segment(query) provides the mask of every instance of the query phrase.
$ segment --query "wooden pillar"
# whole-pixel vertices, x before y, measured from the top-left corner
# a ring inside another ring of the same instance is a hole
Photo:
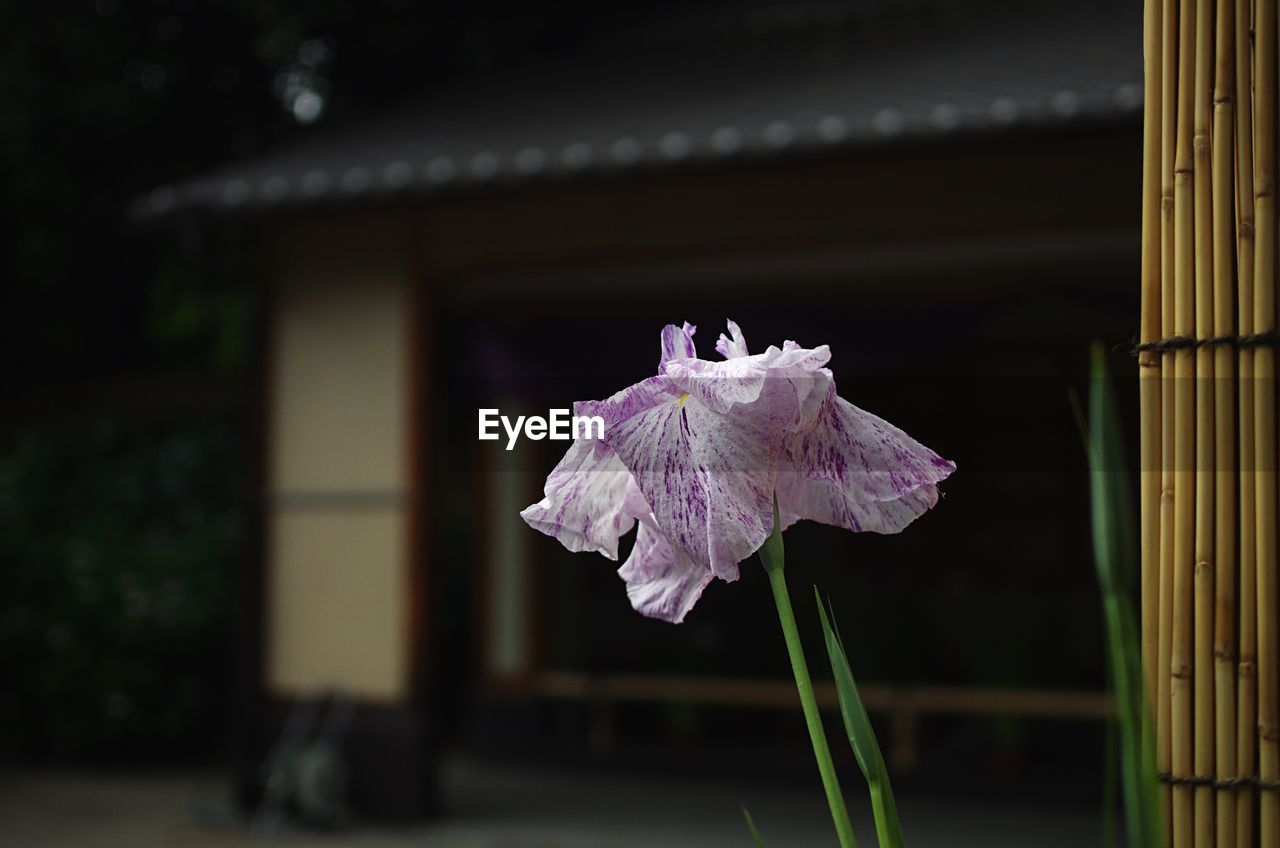
[[[355,702],[353,721],[343,744],[353,806],[360,815],[396,819],[416,818],[429,808],[432,771],[424,618],[427,585],[426,520],[422,507],[426,471],[420,446],[425,438],[425,314],[407,218],[387,216],[337,215],[285,221],[269,228],[265,241],[267,275],[262,468],[261,537],[256,681],[264,705],[258,749],[265,758],[297,701],[336,693]]]

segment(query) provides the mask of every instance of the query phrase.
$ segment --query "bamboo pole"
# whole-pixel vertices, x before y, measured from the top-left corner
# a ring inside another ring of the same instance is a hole
[[[1215,421],[1215,509],[1214,660],[1214,775],[1220,780],[1236,779],[1236,743],[1235,592],[1236,568],[1235,427],[1232,385],[1235,368],[1233,348],[1220,344],[1213,349]],[[1235,182],[1234,177],[1234,0],[1220,0],[1217,6],[1212,140],[1214,336],[1221,337],[1234,333]],[[1236,818],[1234,790],[1222,789],[1215,794],[1215,845],[1225,848],[1236,845]]]
[[[1214,772],[1214,680],[1213,676],[1215,561],[1215,424],[1214,350],[1207,346],[1195,348],[1195,392],[1194,541],[1193,599],[1194,605],[1192,668],[1193,679],[1192,742],[1193,777],[1207,776]],[[1213,0],[1196,0],[1193,129],[1193,149],[1194,311],[1194,336],[1205,340],[1214,334],[1214,298],[1213,205],[1210,128],[1214,66],[1213,53]],[[1197,848],[1213,848],[1213,787],[1197,784],[1193,790],[1193,845]]]
[[[1154,677],[1158,766],[1167,774],[1167,822],[1173,848],[1220,846],[1267,848],[1280,845],[1280,568],[1277,547],[1277,352],[1269,341],[1235,347],[1222,343],[1176,346],[1140,361],[1140,408],[1143,439],[1143,659],[1149,688]],[[1275,0],[1149,0],[1145,8],[1144,49],[1148,111],[1144,119],[1142,341],[1173,336],[1198,339],[1275,334],[1278,226],[1274,177],[1277,161],[1277,9]],[[1154,225],[1156,179],[1160,180],[1158,245]],[[1261,786],[1236,783],[1253,776]]]
[[[1255,774],[1256,756],[1256,550],[1253,352],[1244,347],[1238,357],[1239,417],[1239,574],[1237,690],[1237,711],[1236,768],[1241,775]],[[1251,0],[1236,0],[1235,16],[1236,164],[1238,298],[1237,303],[1238,332],[1245,336],[1253,333],[1254,202],[1253,197],[1252,99]],[[1253,848],[1254,820],[1254,793],[1240,790],[1235,799],[1236,848]]]
[[[1172,770],[1171,685],[1175,515],[1176,511],[1175,447],[1176,393],[1175,351],[1167,348],[1161,355],[1161,479],[1158,619],[1157,623],[1156,740],[1157,769],[1167,775]],[[1163,334],[1176,332],[1174,221],[1174,174],[1177,107],[1177,0],[1163,0],[1161,22],[1161,321]],[[1172,825],[1172,789],[1164,783],[1162,793],[1165,832],[1169,833]]]
[[[1256,549],[1259,775],[1263,781],[1280,781],[1280,718],[1277,714],[1280,656],[1277,652],[1277,596],[1276,387],[1275,348],[1263,345],[1254,351],[1255,490],[1256,494]],[[1254,149],[1255,153],[1254,194],[1255,209],[1254,330],[1259,333],[1275,332],[1277,231],[1275,177],[1277,135],[1276,130],[1277,21],[1275,0],[1260,0],[1255,15]],[[1272,789],[1259,792],[1260,845],[1280,846],[1280,792]]]
[[[1194,465],[1195,457],[1194,352],[1189,348],[1179,348],[1175,353],[1174,549],[1172,642],[1170,667],[1172,778],[1185,782],[1192,777],[1192,727],[1193,599],[1192,572],[1194,552]],[[1177,106],[1178,111],[1174,187],[1174,222],[1175,334],[1188,337],[1194,334],[1194,211],[1193,207],[1194,169],[1192,143],[1193,134],[1195,17],[1193,0],[1181,0],[1179,16],[1179,56]],[[1192,797],[1189,783],[1175,783],[1172,792],[1172,848],[1191,848],[1193,842]]]
[[[1160,432],[1161,377],[1159,355],[1150,350],[1139,353],[1140,426],[1142,435],[1140,451],[1140,509],[1142,533],[1141,558],[1142,663],[1145,693],[1152,716],[1155,708],[1158,640],[1160,524],[1159,520],[1161,439]],[[1142,197],[1142,244],[1140,344],[1156,341],[1161,335],[1161,118],[1160,110],[1161,72],[1161,0],[1144,0],[1144,147]]]

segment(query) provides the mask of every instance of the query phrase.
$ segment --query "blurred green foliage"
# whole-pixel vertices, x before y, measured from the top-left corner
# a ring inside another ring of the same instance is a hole
[[[1105,345],[1095,341],[1092,351],[1092,366],[1087,415],[1076,405],[1090,465],[1091,497],[1091,522],[1095,563],[1106,617],[1107,663],[1115,709],[1113,733],[1110,739],[1106,791],[1114,795],[1117,777],[1123,803],[1126,844],[1135,848],[1159,848],[1165,844],[1156,766],[1154,734],[1141,665],[1141,640],[1134,585],[1138,574],[1137,527],[1120,409],[1106,360]],[[1104,845],[1116,844],[1110,818],[1104,820]],[[1107,816],[1112,812],[1114,798],[1105,798]]]
[[[174,427],[144,434],[104,424],[85,436],[62,434],[28,436],[0,464],[0,561],[4,567],[0,597],[0,738],[6,748],[32,754],[146,757],[176,753],[169,746],[181,742],[184,755],[217,744],[224,717],[229,664],[230,578],[233,564],[243,556],[243,447],[229,431],[207,425]]]

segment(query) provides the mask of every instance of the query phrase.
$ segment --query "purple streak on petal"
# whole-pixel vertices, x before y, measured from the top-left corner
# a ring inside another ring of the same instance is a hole
[[[718,577],[731,581],[738,577],[737,563],[757,550],[772,529],[772,495],[775,469],[783,433],[777,413],[767,402],[733,409],[729,414],[718,414],[691,396],[639,408],[633,415],[617,418],[606,432],[605,440],[631,472],[646,502],[652,507],[657,526],[675,548]],[[783,414],[792,411],[783,403]]]
[[[727,325],[731,338],[722,333],[716,343],[715,350],[727,359],[749,356],[749,353],[745,339],[738,325],[732,320],[728,320]]]
[[[616,562],[619,537],[630,530],[638,516],[648,514],[649,508],[624,465],[612,451],[596,451],[592,442],[577,439],[546,481],[543,499],[522,511],[521,516],[531,527],[557,539],[570,551],[595,551]]]
[[[696,602],[713,577],[709,570],[696,564],[689,558],[670,545],[665,537],[647,521],[642,521],[639,526],[635,544],[630,555],[618,572],[627,584],[627,592],[634,609],[646,616],[679,624]]]
[[[674,325],[666,325],[661,332],[661,349],[658,373],[663,373],[667,362],[673,359],[695,358],[697,356],[693,338],[697,326],[685,322],[681,328]]]
[[[937,502],[937,484],[953,473],[955,466],[892,425],[836,396],[833,384],[813,428],[788,437],[784,460],[778,469],[777,490],[784,527],[803,518],[862,532],[897,533]]]
[[[658,375],[632,385],[601,401],[581,401],[574,404],[574,416],[599,416],[604,420],[606,438],[615,423],[628,418],[657,405],[678,400],[684,391],[666,375]]]

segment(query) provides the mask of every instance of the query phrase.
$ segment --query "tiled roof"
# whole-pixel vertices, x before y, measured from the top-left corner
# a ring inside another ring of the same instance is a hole
[[[889,17],[865,13],[871,3],[771,6],[656,26],[650,39],[565,64],[462,83],[379,120],[342,128],[315,128],[292,145],[260,158],[156,189],[138,202],[139,216],[160,216],[182,209],[242,210],[353,202],[534,180],[568,180],[640,169],[701,166],[895,142],[904,139],[1000,131],[1019,126],[1066,126],[1080,121],[1134,119],[1141,112],[1141,4],[1135,1],[959,4]]]

